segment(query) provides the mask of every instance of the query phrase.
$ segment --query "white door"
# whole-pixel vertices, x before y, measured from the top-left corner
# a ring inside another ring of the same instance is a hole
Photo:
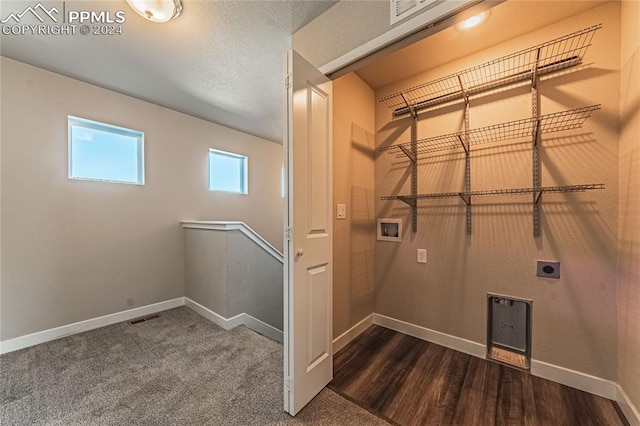
[[[285,238],[285,278],[284,365],[285,383],[284,398],[285,410],[294,416],[319,392],[333,379],[332,326],[332,213],[331,122],[331,81],[295,52],[289,52],[287,59],[287,126],[284,147],[287,179],[286,214],[285,226],[289,229]]]

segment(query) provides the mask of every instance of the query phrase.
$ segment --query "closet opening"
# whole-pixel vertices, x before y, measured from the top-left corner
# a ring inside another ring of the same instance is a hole
[[[510,420],[533,419],[541,424],[562,418],[589,423],[578,404],[567,400],[547,413],[535,409],[535,398],[557,402],[568,388],[560,372],[570,370],[613,381],[615,374],[601,359],[615,359],[616,332],[601,325],[616,314],[616,306],[601,306],[601,291],[615,300],[615,287],[602,289],[614,274],[616,243],[608,234],[617,226],[616,212],[608,207],[615,202],[618,172],[604,163],[603,158],[617,158],[618,130],[607,117],[616,117],[621,94],[605,88],[618,87],[616,69],[619,65],[620,3],[607,1],[539,3],[507,1],[494,6],[484,24],[464,32],[452,26],[394,52],[387,53],[334,80],[333,147],[333,203],[346,206],[346,215],[334,218],[334,269],[333,282],[334,390],[393,423],[492,424],[506,412]],[[615,402],[584,392],[579,395],[592,401],[603,424],[624,424]],[[543,258],[564,265],[561,280],[536,275],[537,260]],[[400,235],[391,237],[380,224],[402,223]],[[536,393],[540,388],[558,390],[543,396]],[[558,374],[547,375],[549,364]]]

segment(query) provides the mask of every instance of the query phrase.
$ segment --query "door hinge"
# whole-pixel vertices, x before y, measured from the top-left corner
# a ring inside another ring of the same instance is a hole
[[[289,241],[293,239],[292,238],[293,231],[291,227],[287,227],[285,230],[285,239]]]
[[[293,385],[292,380],[290,377],[286,377],[288,378],[285,378],[285,383],[284,381],[285,389],[291,392],[293,391],[292,387]]]
[[[285,76],[285,86],[286,88],[290,88],[291,86],[291,76],[290,74]]]

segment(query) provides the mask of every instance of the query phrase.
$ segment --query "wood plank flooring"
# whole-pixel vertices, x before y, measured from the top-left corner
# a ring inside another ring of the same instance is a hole
[[[607,426],[628,425],[615,402],[498,364],[449,349],[381,327],[374,325],[334,356],[334,379],[328,387],[391,423],[404,426],[417,425],[504,425]]]

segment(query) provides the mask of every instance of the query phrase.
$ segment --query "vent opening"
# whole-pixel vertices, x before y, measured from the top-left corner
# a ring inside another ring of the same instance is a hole
[[[441,0],[391,0],[390,23],[393,25],[398,22],[426,8],[434,5]]]
[[[147,316],[134,319],[129,321],[129,324],[134,325],[147,321],[158,318],[161,316],[158,314],[153,314]]]

